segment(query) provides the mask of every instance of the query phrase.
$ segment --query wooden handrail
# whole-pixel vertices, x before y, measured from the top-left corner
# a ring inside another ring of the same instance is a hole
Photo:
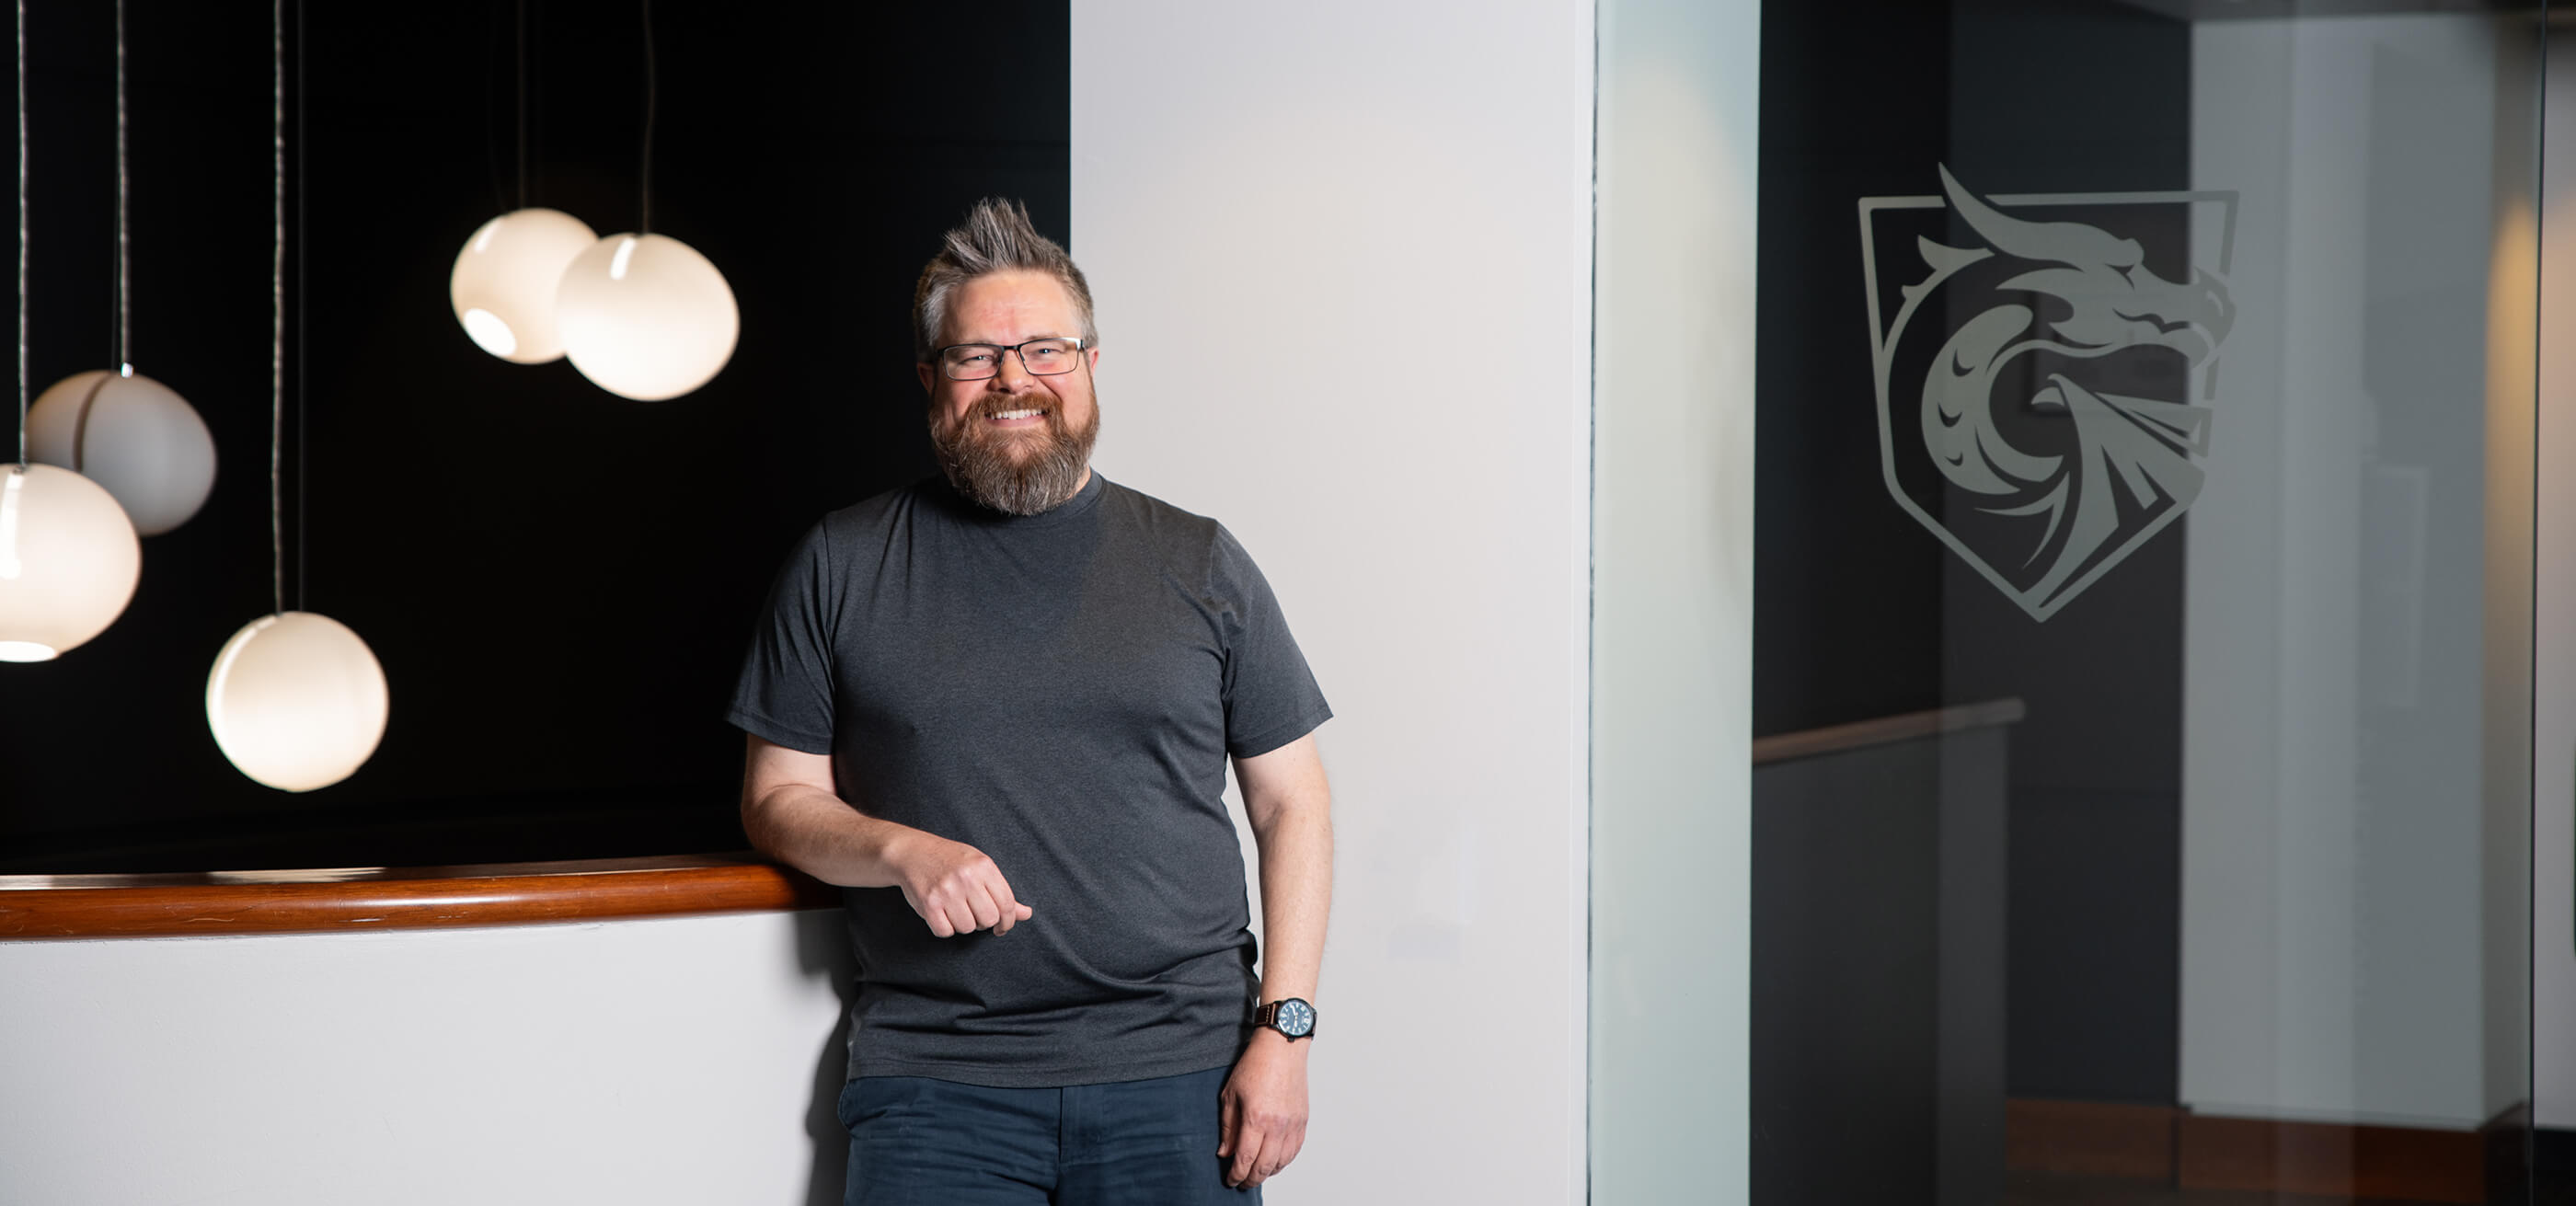
[[[1751,762],[1758,765],[1839,752],[1978,728],[2014,724],[2026,716],[2025,704],[2016,697],[1973,704],[1959,705],[1752,739]]]
[[[0,875],[0,940],[325,932],[513,925],[733,912],[831,908],[840,904],[838,888],[744,854],[396,869],[359,868],[123,875]],[[1753,739],[1752,762],[1759,765],[2019,721],[2026,715],[2022,700],[2004,699]]]
[[[0,940],[338,932],[487,926],[837,907],[840,890],[747,853],[406,869],[361,868],[133,875],[0,875]]]

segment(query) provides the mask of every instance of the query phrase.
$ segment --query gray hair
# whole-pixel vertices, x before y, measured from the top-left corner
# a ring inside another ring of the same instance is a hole
[[[978,277],[1009,271],[1034,271],[1053,277],[1062,285],[1077,311],[1086,348],[1098,344],[1092,299],[1083,274],[1063,247],[1037,232],[1020,201],[989,197],[974,203],[961,224],[945,233],[942,249],[927,263],[918,280],[912,309],[917,361],[928,363],[943,331],[949,299],[954,289]]]

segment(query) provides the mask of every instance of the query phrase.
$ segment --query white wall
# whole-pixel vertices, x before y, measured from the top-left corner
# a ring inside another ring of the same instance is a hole
[[[2241,194],[2230,285],[2241,314],[2225,348],[2206,488],[2190,514],[2187,550],[2181,1100],[2207,1113],[2472,1127],[2520,1097],[2519,931],[2512,929],[2527,766],[2517,691],[2529,554],[2497,520],[2527,513],[2528,401],[2528,309],[2511,315],[2512,201],[2530,150],[2499,116],[2532,96],[2500,19],[2473,15],[2200,22],[2194,29],[2193,184]]]
[[[1265,1191],[1274,1203],[1404,1201],[1565,1203],[1583,1200],[1586,534],[1593,6],[1584,0],[1437,0],[1401,5],[1325,0],[1291,7],[1077,0],[1072,13],[1072,250],[1094,285],[1103,340],[1101,470],[1112,478],[1226,522],[1271,580],[1338,716],[1320,735],[1337,794],[1338,872],[1305,1154]],[[1286,346],[1291,368],[1247,371],[1249,348]]]
[[[61,1206],[235,1201],[295,1206],[609,1202],[685,1206],[838,1202],[846,1139],[829,1112],[844,1070],[838,988],[850,975],[840,911],[835,910],[512,928],[325,935],[0,943],[0,1200]]]
[[[1594,611],[1592,1184],[1596,1203],[1745,1202],[1749,1145],[1749,893],[1756,160],[1761,5],[1753,0],[1605,0],[1601,7]],[[1826,70],[1826,64],[1784,64],[1780,70]]]

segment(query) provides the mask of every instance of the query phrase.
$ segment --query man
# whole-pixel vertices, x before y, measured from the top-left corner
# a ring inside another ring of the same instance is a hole
[[[843,886],[860,973],[841,1119],[851,1134],[848,1204],[1174,1204],[1245,1200],[1298,1153],[1306,1119],[1306,1064],[1330,891],[1329,793],[1311,732],[1330,714],[1261,574],[1224,528],[1092,474],[1099,344],[1085,277],[1013,202],[980,202],[923,271],[913,304],[917,362],[942,475],[826,515],[786,561],[729,713],[749,735],[743,823],[760,850]],[[1220,797],[1229,755],[1258,844],[1268,953],[1256,977],[1240,848]]]

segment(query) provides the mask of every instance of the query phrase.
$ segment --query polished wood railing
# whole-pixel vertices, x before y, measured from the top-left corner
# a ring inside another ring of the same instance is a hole
[[[1847,751],[1894,742],[2020,722],[2027,714],[2023,701],[2015,697],[1980,703],[1954,706],[1751,739],[1751,762],[1756,765]]]
[[[359,868],[123,875],[0,875],[0,940],[299,933],[493,926],[837,907],[838,889],[746,853],[401,869]]]

